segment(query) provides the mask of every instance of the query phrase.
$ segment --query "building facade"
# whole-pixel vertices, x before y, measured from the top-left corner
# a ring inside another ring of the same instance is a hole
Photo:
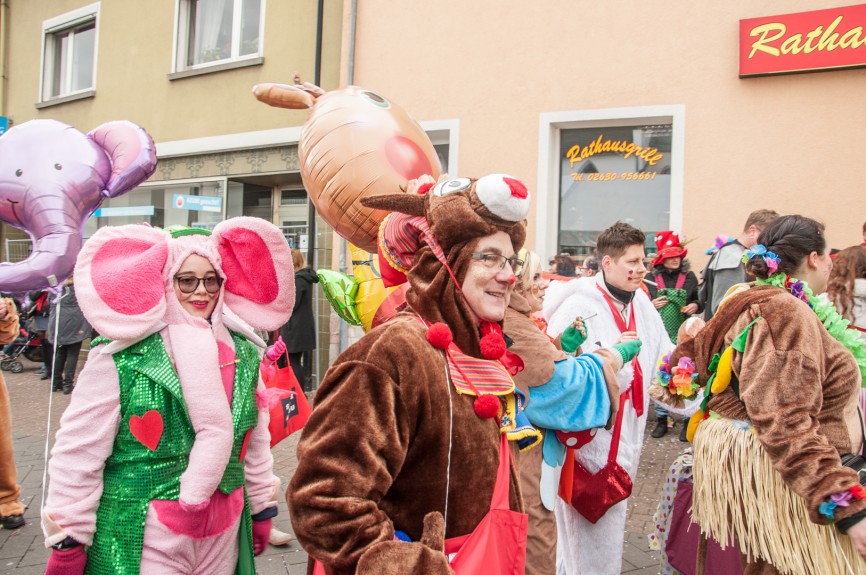
[[[291,82],[295,72],[327,89],[338,87],[343,9],[341,1],[293,2],[267,0],[7,0],[0,11],[3,63],[0,114],[14,126],[36,118],[52,118],[86,132],[106,121],[125,119],[143,126],[155,140],[159,162],[156,173],[142,186],[120,197],[106,201],[84,227],[85,238],[101,226],[143,222],[162,227],[176,224],[210,228],[225,218],[244,215],[262,217],[282,228],[289,244],[300,249],[313,265],[331,267],[333,235],[329,226],[315,214],[301,183],[296,142],[307,113],[271,108],[256,101],[250,90],[260,82]],[[25,258],[31,245],[25,233],[5,225],[1,234],[7,262]],[[327,366],[329,312],[325,298],[318,297],[316,315],[320,326],[320,364]]]
[[[663,4],[617,0],[602,2],[553,1],[530,5],[513,2],[443,0],[431,3],[369,0],[358,3],[354,68],[354,83],[373,89],[402,104],[420,120],[449,121],[459,143],[459,176],[507,172],[527,182],[533,195],[528,244],[546,258],[559,252],[588,253],[598,232],[620,218],[637,224],[651,237],[654,230],[673,229],[685,233],[695,268],[703,268],[705,251],[719,234],[738,235],[749,212],[760,207],[807,215],[825,222],[830,245],[839,249],[860,242],[866,207],[857,143],[866,119],[866,110],[856,95],[866,86],[866,70],[858,68],[810,73],[740,77],[738,61],[741,45],[750,53],[752,43],[763,41],[760,57],[775,49],[781,61],[801,50],[826,57],[848,54],[863,63],[865,16],[841,2],[830,0],[759,0],[700,3],[677,0]],[[763,29],[753,23],[740,43],[740,20],[830,9],[804,18],[799,41],[793,24],[783,18],[770,18]],[[776,23],[789,22],[785,33]]]

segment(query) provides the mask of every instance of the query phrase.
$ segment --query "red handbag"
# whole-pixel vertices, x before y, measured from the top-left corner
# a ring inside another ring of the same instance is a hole
[[[302,389],[297,380],[291,367],[279,368],[274,364],[269,366],[262,366],[260,373],[265,386],[265,396],[270,417],[268,429],[271,437],[270,448],[304,426],[310,415],[312,409]]]
[[[589,521],[594,524],[604,515],[609,508],[630,496],[633,486],[632,480],[627,471],[616,462],[617,458],[625,400],[629,392],[620,395],[620,404],[612,434],[608,460],[605,466],[593,475],[578,461],[574,461],[571,504],[577,511]]]

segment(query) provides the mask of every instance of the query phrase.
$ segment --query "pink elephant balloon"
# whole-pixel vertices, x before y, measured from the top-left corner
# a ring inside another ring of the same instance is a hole
[[[100,126],[86,135],[70,126],[54,120],[33,120],[12,128],[0,138],[0,220],[27,232],[33,242],[33,251],[27,259],[16,263],[0,262],[0,291],[15,293],[55,286],[71,274],[83,242],[82,231],[85,221],[100,205],[105,198],[116,197],[129,191],[148,178],[156,168],[155,146],[149,135],[140,127],[128,121],[109,122]]]

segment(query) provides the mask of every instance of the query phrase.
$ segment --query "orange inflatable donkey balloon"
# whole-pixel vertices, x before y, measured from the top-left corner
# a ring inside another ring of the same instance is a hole
[[[442,169],[435,150],[423,129],[403,108],[377,93],[355,86],[327,92],[311,84],[302,82],[296,75],[294,86],[282,84],[259,84],[252,89],[256,98],[270,106],[294,109],[310,109],[310,116],[304,125],[299,144],[299,160],[303,182],[318,212],[343,238],[367,251],[375,252],[378,228],[387,212],[362,206],[358,200],[364,197],[398,193],[405,188],[408,181],[425,174],[438,178]]]

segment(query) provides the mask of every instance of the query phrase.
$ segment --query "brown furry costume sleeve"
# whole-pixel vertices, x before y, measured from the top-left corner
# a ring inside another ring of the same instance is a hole
[[[859,398],[859,370],[851,354],[827,332],[812,310],[803,302],[776,288],[751,288],[724,306],[690,344],[700,368],[716,345],[729,344],[756,316],[763,318],[752,327],[744,354],[734,353],[733,370],[739,379],[740,399],[731,387],[712,399],[709,407],[727,417],[751,420],[757,436],[785,482],[806,501],[812,522],[827,523],[818,513],[818,506],[834,493],[845,490],[858,483],[854,471],[840,465],[840,454],[856,451],[862,442],[857,409]],[[842,519],[866,508],[866,502],[854,499],[849,506],[836,508],[836,519]]]
[[[0,301],[0,311],[3,315],[0,318],[0,344],[7,344],[14,340],[19,335],[19,321],[14,302],[8,298],[2,298]]]

